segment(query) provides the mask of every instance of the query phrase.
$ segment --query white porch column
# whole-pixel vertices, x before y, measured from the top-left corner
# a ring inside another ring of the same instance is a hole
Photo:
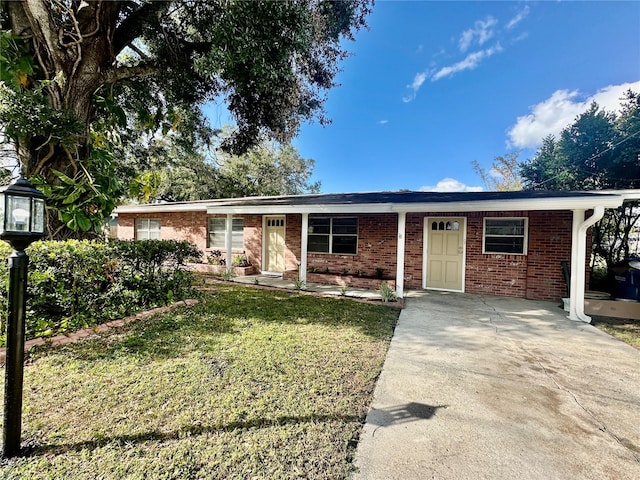
[[[231,272],[232,264],[232,214],[227,214],[226,219],[225,241],[226,257],[226,270]]]
[[[299,279],[306,283],[308,242],[308,225],[309,213],[302,213],[301,234],[301,249],[300,258],[299,275]]]
[[[604,213],[604,207],[598,206],[594,208],[593,215],[585,220],[585,209],[579,209],[573,210],[571,271],[569,312],[568,319],[576,321],[582,321],[590,324],[591,318],[584,313],[585,276],[586,252],[586,233],[589,228],[603,217]]]
[[[396,288],[396,294],[398,298],[403,298],[404,294],[404,271],[405,249],[405,241],[406,219],[406,212],[398,212],[397,254]]]

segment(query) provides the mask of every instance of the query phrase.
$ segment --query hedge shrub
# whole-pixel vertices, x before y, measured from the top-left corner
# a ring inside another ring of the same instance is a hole
[[[26,250],[30,258],[28,278],[26,333],[27,338],[55,335],[99,324],[109,320],[119,318],[143,309],[167,304],[193,295],[193,275],[184,269],[187,260],[201,258],[202,253],[190,243],[164,240],[99,242],[70,240],[62,242],[48,241],[35,243]],[[5,263],[0,270],[0,346],[4,346],[7,303],[8,270]],[[5,259],[10,255],[12,248],[0,241],[0,256]]]

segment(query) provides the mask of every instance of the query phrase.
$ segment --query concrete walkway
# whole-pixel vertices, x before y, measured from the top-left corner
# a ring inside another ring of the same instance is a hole
[[[428,292],[411,292],[401,316],[376,388],[374,401],[362,433],[355,460],[359,472],[352,476],[353,480],[472,479],[640,479],[640,351],[608,336],[590,325],[568,321],[556,304],[477,295]]]

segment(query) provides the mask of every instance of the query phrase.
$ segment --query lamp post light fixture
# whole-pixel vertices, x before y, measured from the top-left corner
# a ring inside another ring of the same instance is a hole
[[[3,448],[2,455],[7,458],[15,456],[20,453],[23,381],[25,326],[26,297],[28,257],[24,250],[33,242],[45,237],[45,207],[44,194],[32,186],[30,182],[21,176],[9,186],[0,188],[0,239],[7,241],[15,249],[8,259],[9,276],[8,297],[8,311],[6,329],[6,350],[3,431]]]

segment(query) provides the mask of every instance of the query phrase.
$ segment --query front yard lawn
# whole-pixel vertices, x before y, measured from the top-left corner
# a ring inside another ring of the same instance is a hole
[[[593,316],[591,323],[598,328],[615,337],[639,349],[640,349],[640,320],[616,318],[599,316]]]
[[[195,307],[183,308],[133,324],[111,334],[88,339],[76,344],[32,353],[26,366],[22,440],[29,450],[27,456],[0,462],[0,479],[269,479],[292,478],[338,479],[347,477],[355,447],[398,315],[396,309],[337,298],[325,298],[222,284]]]

